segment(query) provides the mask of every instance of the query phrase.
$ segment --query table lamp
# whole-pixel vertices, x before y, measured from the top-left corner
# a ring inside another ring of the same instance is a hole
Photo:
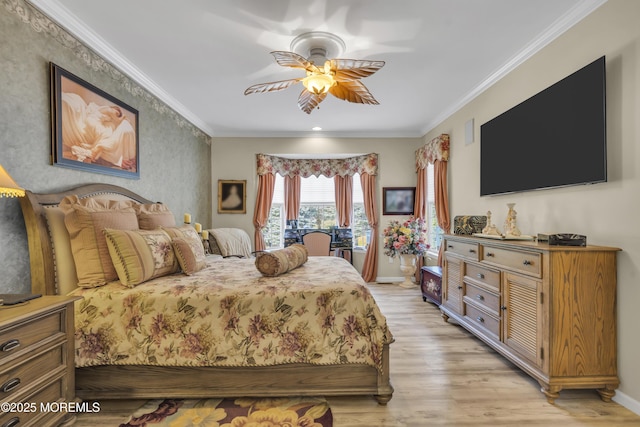
[[[0,164],[0,197],[25,197],[25,190],[17,185],[16,183]]]

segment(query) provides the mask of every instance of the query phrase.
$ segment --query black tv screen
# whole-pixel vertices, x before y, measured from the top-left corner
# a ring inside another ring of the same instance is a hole
[[[481,161],[480,192],[482,196],[607,181],[606,148],[606,107],[605,56],[593,62],[495,118],[481,125]]]

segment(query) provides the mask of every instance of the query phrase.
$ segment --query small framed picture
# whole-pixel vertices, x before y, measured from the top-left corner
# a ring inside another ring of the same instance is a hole
[[[218,180],[218,213],[223,213],[246,214],[246,180]]]
[[[383,187],[383,215],[413,215],[414,211],[415,187]]]
[[[138,111],[107,93],[54,64],[50,62],[52,137],[51,156],[54,165],[134,179],[140,178],[139,160]]]

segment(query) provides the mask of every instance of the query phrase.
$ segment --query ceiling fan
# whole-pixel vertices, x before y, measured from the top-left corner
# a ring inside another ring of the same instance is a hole
[[[379,104],[360,79],[372,75],[385,65],[385,61],[377,61],[346,59],[329,59],[340,55],[344,49],[344,42],[336,35],[324,32],[308,32],[298,36],[291,42],[291,51],[275,51],[271,52],[278,64],[282,66],[305,70],[306,77],[253,85],[245,90],[244,95],[284,90],[300,81],[305,86],[298,99],[298,107],[309,115],[325,98],[328,92],[339,99],[355,103],[368,104]],[[308,52],[308,57],[301,56]]]

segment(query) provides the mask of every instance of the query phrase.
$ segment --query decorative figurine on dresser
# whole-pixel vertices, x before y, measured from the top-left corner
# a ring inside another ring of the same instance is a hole
[[[484,235],[493,236],[500,236],[500,233],[495,225],[493,224],[491,219],[492,213],[493,212],[489,211],[487,213],[487,222],[486,227],[482,230],[482,234]]]
[[[507,203],[508,211],[504,227],[504,235],[507,237],[517,237],[522,235],[520,231],[516,224],[516,217],[517,213],[514,209],[515,203]]]

